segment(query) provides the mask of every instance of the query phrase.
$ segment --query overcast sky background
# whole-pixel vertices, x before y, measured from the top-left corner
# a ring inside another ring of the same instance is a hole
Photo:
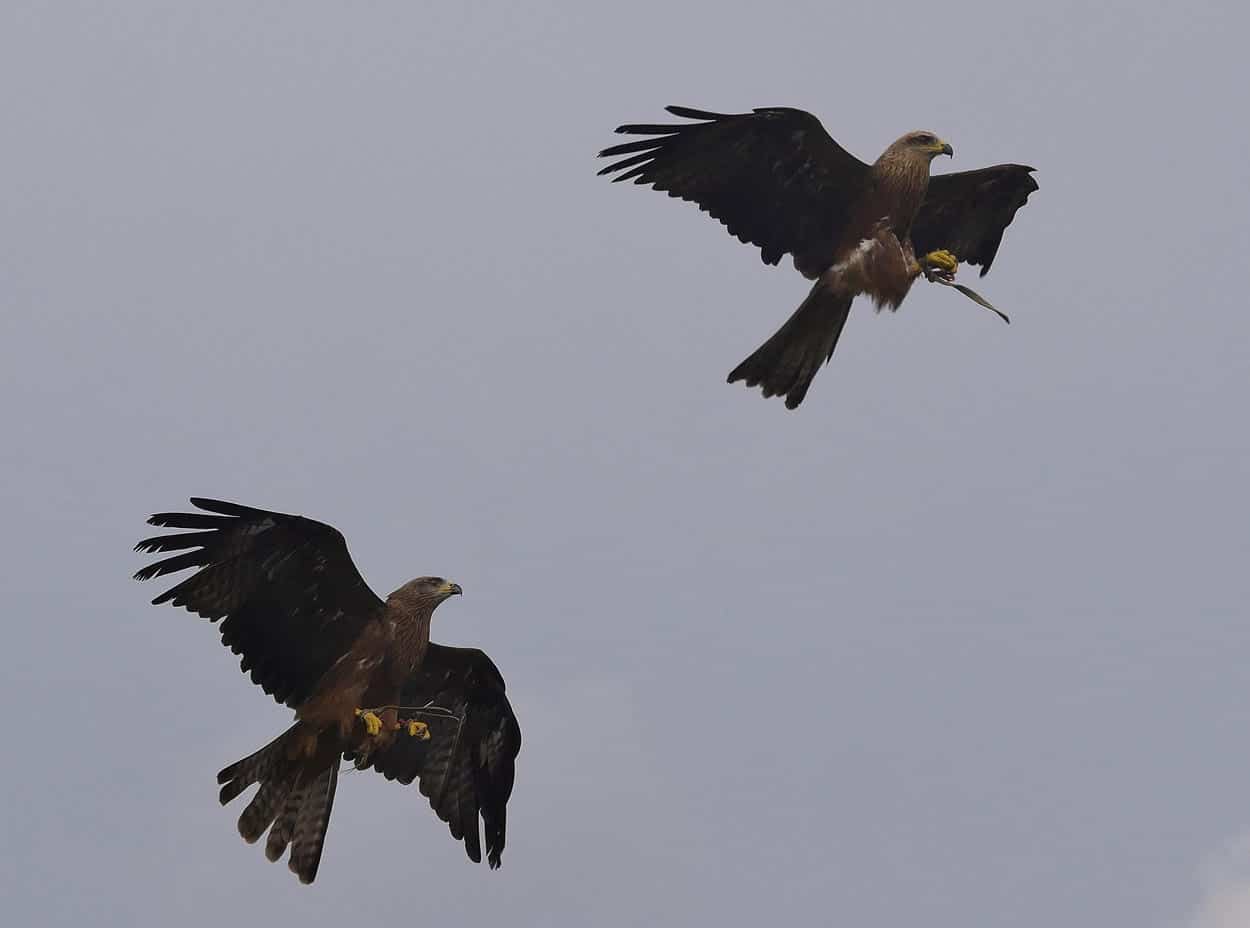
[[[7,755],[0,877],[13,924],[213,925],[314,923],[584,925],[1250,926],[1250,625],[1247,621],[1250,170],[1245,13],[1236,4],[994,3],[615,4],[9,2],[1,15],[0,376]],[[318,882],[309,889],[236,836],[237,805],[218,807],[214,772],[269,740],[290,718],[244,678],[209,623],[147,602],[164,587],[132,583],[144,518],[199,493],[312,516],[340,526],[365,577],[382,594],[419,573],[453,577],[467,592],[436,615],[436,640],[485,648],[504,672],[524,733],[502,871],[471,865],[417,792],[364,773],[343,776]],[[656,120],[669,102],[732,112],[766,104],[809,108],[848,149],[869,160],[903,131],[931,127],[955,145],[954,170],[1013,160],[1036,165],[1041,189],[1018,215],[981,290],[1014,318],[1009,328],[947,289],[918,285],[897,316],[856,307],[836,355],[796,414],[724,379],[799,303],[808,286],[789,267],[771,268],[690,205],[594,176],[617,123]]]

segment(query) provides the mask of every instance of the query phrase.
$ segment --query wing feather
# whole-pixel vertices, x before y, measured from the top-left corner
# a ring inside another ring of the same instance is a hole
[[[481,862],[482,844],[478,821],[482,820],[488,863],[492,869],[499,867],[506,837],[506,807],[514,782],[515,760],[521,745],[521,730],[506,695],[504,680],[490,658],[481,651],[430,644],[424,662],[404,687],[402,701],[405,706],[423,706],[428,704],[450,710],[454,718],[430,712],[419,717],[430,726],[431,740],[421,741],[401,735],[380,751],[362,759],[347,755],[361,769],[375,768],[387,778],[406,784],[418,779],[420,791],[456,840],[464,842],[466,853],[475,862]]]
[[[977,170],[931,176],[926,196],[911,229],[911,239],[918,255],[940,248],[950,250],[961,262],[981,266],[980,276],[988,273],[1007,227],[1038,185],[1032,174],[1035,168],[1014,164],[1003,164]]]
[[[188,533],[157,535],[138,542],[135,550],[150,553],[184,552],[153,563],[136,572],[135,579],[146,580],[193,568],[199,570],[152,600],[154,604],[172,603],[219,624],[223,643],[241,657],[241,669],[278,701],[294,708],[306,699],[319,679],[350,647],[364,625],[384,604],[368,587],[352,561],[343,536],[334,527],[303,517],[262,510],[217,500],[191,498],[192,505],[215,515],[199,513],[157,513],[147,521],[162,528],[193,529]]]
[[[825,267],[831,259],[833,248],[855,198],[862,190],[870,168],[835,142],[812,113],[790,108],[757,108],[750,113],[722,114],[669,105],[667,112],[696,122],[680,124],[626,124],[615,131],[622,134],[653,136],[604,149],[599,157],[629,156],[600,169],[599,175],[615,174],[613,180],[647,185],[693,203],[724,224],[733,236],[760,248],[763,262],[774,265],[789,252],[801,267]]]

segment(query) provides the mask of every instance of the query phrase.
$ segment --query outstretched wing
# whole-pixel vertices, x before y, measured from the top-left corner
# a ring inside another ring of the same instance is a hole
[[[430,706],[423,713],[401,708],[400,718],[413,718],[428,723],[431,738],[424,742],[400,732],[387,747],[365,758],[347,757],[360,769],[375,768],[387,778],[407,784],[419,778],[419,788],[441,820],[448,823],[453,838],[463,841],[469,858],[480,863],[482,852],[478,821],[481,816],[490,868],[499,868],[506,835],[506,807],[513,786],[516,757],[521,745],[521,731],[505,692],[505,681],[489,657],[480,650],[430,644],[422,665],[406,684],[401,700],[404,707]]]
[[[673,125],[622,125],[615,132],[652,137],[607,148],[599,157],[628,156],[598,171],[600,175],[615,173],[614,181],[632,180],[695,203],[724,224],[733,236],[761,248],[763,262],[775,265],[785,253],[793,254],[801,270],[812,268],[816,274],[827,265],[853,201],[862,190],[870,168],[838,145],[812,114],[792,108],[759,108],[750,113],[726,115],[669,105],[668,113],[698,122]]]
[[[981,277],[988,272],[999,247],[1004,231],[1038,185],[1031,175],[1035,168],[1014,164],[1002,164],[978,170],[931,176],[926,197],[911,228],[911,238],[917,255],[938,249],[950,250],[962,263],[981,265]]]
[[[196,572],[154,599],[152,604],[173,603],[214,622],[219,621],[223,643],[242,656],[241,669],[279,702],[294,708],[306,700],[317,681],[350,647],[365,623],[385,605],[364,582],[350,557],[343,536],[334,527],[309,519],[210,499],[192,498],[190,503],[207,513],[158,513],[147,520],[151,525],[192,531],[155,536],[139,542],[135,550],[152,553],[180,552],[143,568],[134,575],[137,580],[146,580],[194,567]]]

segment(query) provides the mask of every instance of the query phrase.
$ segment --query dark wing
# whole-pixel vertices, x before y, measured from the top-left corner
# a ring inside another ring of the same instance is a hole
[[[598,171],[602,175],[618,172],[613,181],[631,180],[695,203],[723,223],[734,237],[762,248],[762,261],[775,265],[785,253],[792,253],[801,269],[813,268],[816,274],[831,262],[833,248],[852,204],[866,182],[869,167],[839,146],[811,113],[791,108],[756,108],[752,113],[725,115],[669,105],[666,110],[676,116],[700,121],[675,125],[622,125],[615,132],[652,137],[607,148],[599,157],[628,156]]]
[[[401,708],[400,717],[427,722],[431,738],[424,742],[400,732],[388,746],[364,759],[347,755],[361,769],[372,767],[388,778],[409,785],[415,778],[438,817],[448,823],[453,839],[463,840],[468,856],[476,863],[482,859],[478,820],[481,816],[490,868],[499,868],[506,835],[506,806],[513,788],[515,760],[521,745],[521,731],[506,695],[504,679],[488,656],[480,650],[431,645],[421,666],[406,684],[400,701],[404,707],[432,706],[422,713]]]
[[[1000,244],[1004,231],[1038,185],[1031,175],[1035,168],[1014,164],[1004,164],[978,170],[933,176],[930,180],[926,197],[913,223],[911,237],[917,256],[938,249],[948,249],[963,263],[981,265],[981,277],[988,272]]]
[[[135,574],[137,580],[146,580],[194,567],[196,572],[153,600],[153,605],[168,602],[219,623],[223,643],[242,656],[241,669],[278,701],[294,708],[306,700],[317,681],[350,647],[365,623],[385,605],[364,582],[350,557],[343,536],[333,527],[310,519],[208,499],[192,498],[191,504],[209,513],[159,513],[147,520],[152,525],[193,531],[156,536],[139,542],[135,550],[143,552],[182,552],[147,566]]]

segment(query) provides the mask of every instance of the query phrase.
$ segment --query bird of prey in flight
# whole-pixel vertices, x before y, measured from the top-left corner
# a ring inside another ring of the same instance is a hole
[[[289,867],[304,884],[317,875],[342,758],[407,785],[417,778],[420,790],[474,862],[481,862],[480,815],[490,868],[498,868],[505,842],[506,812],[522,737],[499,671],[483,651],[430,643],[430,620],[437,605],[462,591],[458,585],[438,577],[417,577],[382,599],[369,588],[351,560],[343,535],[331,526],[306,518],[203,498],[190,499],[199,512],[160,513],[149,517],[152,525],[184,531],[158,535],[138,542],[137,551],[169,555],[134,574],[141,581],[192,568],[196,571],[153,600],[153,604],[172,603],[218,624],[223,643],[242,658],[241,669],[272,698],[296,711],[294,724],[266,746],[217,774],[223,806],[255,783],[260,787],[238,819],[239,833],[251,844],[268,831],[265,854],[275,861],[290,847]]]
[[[989,270],[1006,228],[1037,185],[1027,165],[1003,164],[972,171],[930,176],[930,163],[938,154],[953,155],[952,146],[929,131],[909,132],[890,145],[872,165],[860,161],[833,140],[813,114],[793,108],[758,108],[749,113],[723,114],[670,105],[666,111],[690,123],[621,125],[615,132],[646,137],[605,149],[599,156],[617,159],[599,172],[618,181],[631,180],[692,202],[725,225],[732,235],[761,249],[763,262],[774,265],[789,253],[798,272],[815,283],[803,303],[772,337],[728,375],[729,383],[740,380],[770,396],[784,396],[788,409],[800,405],[817,371],[831,357],[856,295],[866,294],[880,307],[897,308],[919,275],[951,286],[958,262],[980,265],[982,276]],[[954,285],[985,306],[978,294]]]

